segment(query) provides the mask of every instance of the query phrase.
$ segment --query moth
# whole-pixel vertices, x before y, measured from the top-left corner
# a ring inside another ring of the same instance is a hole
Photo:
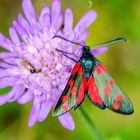
[[[113,79],[112,77],[104,65],[91,54],[89,46],[83,46],[82,49],[82,55],[79,60],[80,61],[76,61],[76,63],[71,73],[71,75],[62,94],[57,103],[54,110],[53,116],[59,116],[67,112],[71,109],[77,109],[82,103],[84,101],[85,95],[89,98],[90,101],[101,109],[103,109],[107,108],[118,113],[125,114],[132,114],[134,111],[133,107],[129,99],[126,95],[119,87]],[[109,44],[120,41],[124,41],[126,39],[122,38],[118,38],[116,39],[102,44]],[[54,37],[60,38],[66,41],[68,41],[72,43],[79,44],[66,39],[60,36],[56,36]],[[56,50],[62,52],[65,56],[69,58],[69,57],[66,52],[60,51],[62,50]]]

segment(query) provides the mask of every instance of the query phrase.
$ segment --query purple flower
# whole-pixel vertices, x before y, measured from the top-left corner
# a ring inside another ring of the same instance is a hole
[[[37,121],[42,122],[47,116],[50,111],[51,107],[55,106],[66,84],[69,77],[74,64],[73,61],[63,56],[60,52],[56,51],[56,48],[64,51],[72,53],[73,55],[80,56],[79,52],[81,48],[80,46],[76,47],[76,46],[58,38],[52,39],[55,34],[59,35],[76,42],[80,42],[84,41],[87,37],[89,32],[88,27],[96,18],[96,12],[92,10],[85,14],[73,29],[73,14],[71,9],[67,9],[62,15],[61,9],[61,5],[60,0],[52,0],[52,5],[51,10],[46,4],[42,10],[40,16],[37,16],[30,0],[23,0],[22,5],[25,17],[21,14],[19,14],[17,20],[13,21],[13,26],[9,29],[10,39],[6,38],[4,35],[0,34],[0,45],[8,51],[0,53],[0,88],[11,86],[12,88],[10,92],[6,94],[0,96],[0,105],[1,105],[7,102],[11,102],[16,101],[20,104],[24,104],[32,100],[33,104],[28,123],[29,127],[33,126]],[[65,114],[59,117],[58,118],[64,127],[70,130],[74,129],[74,122],[69,112]],[[103,53],[107,50],[106,46],[105,48],[97,49],[92,51],[93,54],[96,55]]]

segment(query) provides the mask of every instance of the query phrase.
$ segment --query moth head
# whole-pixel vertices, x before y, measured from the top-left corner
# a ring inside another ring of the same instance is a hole
[[[83,46],[82,50],[84,54],[84,52],[87,53],[85,52],[90,52],[90,47],[88,46]]]

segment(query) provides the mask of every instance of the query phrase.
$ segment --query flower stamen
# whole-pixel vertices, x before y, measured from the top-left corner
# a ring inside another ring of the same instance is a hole
[[[22,58],[20,58],[20,61],[23,66],[32,73],[38,73],[42,71],[41,69],[35,69],[33,65],[29,62]]]

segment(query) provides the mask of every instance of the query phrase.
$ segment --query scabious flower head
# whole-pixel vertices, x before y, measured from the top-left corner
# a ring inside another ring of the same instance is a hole
[[[41,122],[45,119],[53,106],[55,106],[66,84],[69,77],[74,64],[73,61],[67,58],[61,53],[55,50],[56,48],[64,51],[69,52],[78,57],[80,56],[79,52],[81,48],[80,46],[76,47],[76,46],[58,38],[52,39],[56,34],[76,42],[80,42],[84,41],[87,37],[89,32],[88,27],[96,18],[96,12],[91,10],[83,16],[73,29],[73,15],[72,10],[68,8],[63,14],[61,11],[61,5],[60,0],[52,0],[52,6],[50,9],[46,4],[43,8],[40,15],[38,17],[32,5],[31,0],[23,0],[22,5],[25,17],[21,14],[19,14],[17,20],[13,21],[13,26],[9,29],[10,39],[6,38],[3,34],[0,34],[0,45],[8,51],[0,53],[0,89],[8,86],[12,87],[11,91],[8,93],[0,96],[0,105],[1,105],[7,102],[11,102],[15,101],[20,104],[24,104],[32,100],[33,104],[28,123],[29,127],[33,126],[37,121]],[[58,117],[62,125],[66,128],[70,130],[74,129],[74,122],[69,112],[61,116]],[[95,55],[100,54],[106,51],[106,48],[102,48],[91,52]]]

